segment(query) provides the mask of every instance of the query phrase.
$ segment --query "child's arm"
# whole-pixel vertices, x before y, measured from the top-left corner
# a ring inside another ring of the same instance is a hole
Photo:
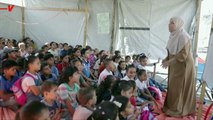
[[[139,90],[141,91],[141,95],[147,98],[152,100],[152,97],[150,93],[151,92],[147,93],[147,89],[144,89],[144,92],[143,90]]]
[[[35,96],[38,96],[40,94],[40,90],[39,90],[38,86],[33,85],[29,87],[29,88]]]
[[[90,74],[94,80],[98,80],[97,79],[93,74],[91,70],[90,69]]]
[[[4,93],[4,91],[2,90],[0,90],[0,98],[4,100],[5,101],[11,99],[9,98],[15,95],[13,94]]]
[[[71,116],[73,116],[74,112],[74,110],[71,104],[71,101],[68,99],[66,99],[65,102],[67,109]]]
[[[57,109],[55,114],[54,115],[51,119],[54,120],[60,120],[62,115],[61,112],[61,110],[59,109]]]
[[[148,95],[149,97],[150,95],[151,100],[155,100],[148,89],[145,89],[145,90]]]

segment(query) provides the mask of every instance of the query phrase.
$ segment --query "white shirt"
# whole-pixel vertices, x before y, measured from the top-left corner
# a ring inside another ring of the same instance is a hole
[[[109,75],[113,75],[111,71],[109,71],[106,69],[104,69],[101,73],[99,77],[98,84],[99,86],[101,82],[104,81],[105,78]]]
[[[73,120],[87,120],[92,113],[92,111],[86,108],[81,106],[80,104],[76,109],[73,116]]]
[[[35,85],[36,85],[35,82],[35,80],[31,77],[25,77],[22,81],[22,85],[21,83],[22,87],[22,88],[25,93],[28,92],[29,92],[29,87]],[[38,76],[35,75],[28,72],[26,73],[31,75],[36,79],[38,79]]]
[[[54,56],[59,56],[58,50],[54,50],[54,51],[51,49],[49,49],[48,52],[49,52]]]
[[[134,80],[135,79],[131,79],[127,76],[126,76],[121,80],[126,80],[126,81],[130,80]]]
[[[147,86],[146,81],[142,81],[142,82],[138,79],[134,82],[136,82],[137,89],[138,88],[141,90],[147,89]]]
[[[143,67],[140,63],[140,66],[139,64],[137,68],[141,70],[142,69],[146,70],[147,72],[147,69],[144,65]]]

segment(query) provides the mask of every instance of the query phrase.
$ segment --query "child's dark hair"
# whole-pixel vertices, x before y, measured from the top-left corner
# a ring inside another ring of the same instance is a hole
[[[20,113],[17,113],[16,118],[16,119],[23,120],[38,120],[38,119],[43,113],[42,114],[43,110],[47,110],[48,112],[48,110],[47,106],[43,103],[42,103],[39,101],[31,101],[33,102],[28,103],[21,109]]]
[[[45,53],[44,60],[45,61],[51,58],[54,58],[54,56],[50,53],[46,54]]]
[[[121,71],[121,67],[119,66],[123,63],[127,63],[124,61],[120,61],[118,66],[117,67],[118,71]]]
[[[71,65],[74,66],[76,62],[80,62],[82,65],[82,61],[76,58],[76,59],[71,60]]]
[[[125,61],[127,58],[131,59],[131,57],[127,55],[126,57],[125,55]]]
[[[78,71],[75,67],[67,67],[64,72],[63,71],[62,77],[60,81],[62,83],[68,83],[69,82],[69,78],[71,75],[72,77],[74,73]]]
[[[85,55],[86,51],[90,49],[83,48],[81,51],[81,55]]]
[[[89,120],[116,120],[118,113],[118,108],[114,103],[110,102],[106,102],[108,101],[104,102],[100,104],[97,106],[96,106],[95,110],[92,115],[87,119]]]
[[[13,60],[6,60],[2,62],[2,69],[4,70],[5,69],[9,69],[15,66],[17,66],[17,63]]]
[[[55,42],[53,40],[50,44],[51,47]]]
[[[144,74],[145,72],[146,74],[146,70],[142,69],[140,69],[139,71],[138,69],[137,75],[138,77]]]
[[[143,55],[139,55],[139,61],[141,61],[148,58],[145,54],[141,54]]]
[[[112,95],[116,96],[120,96],[122,91],[126,91],[130,90],[133,86],[131,85],[129,81],[123,80],[118,80],[120,81],[115,81],[117,82],[113,85],[112,90]]]
[[[68,54],[64,54],[60,56],[60,58],[62,61],[64,57],[68,56]]]
[[[80,105],[85,106],[89,101],[89,100],[93,99],[94,95],[93,93],[95,92],[95,89],[91,87],[86,87],[88,88],[82,88],[78,91],[77,96],[78,101]]]
[[[133,68],[137,69],[136,68],[133,64],[129,65],[127,67],[127,71],[128,73],[129,69]]]
[[[45,62],[44,61],[41,65],[40,71],[44,71],[42,70],[47,66],[48,66],[50,65]]]
[[[112,88],[112,83],[117,82],[113,79],[116,78],[112,75],[109,75],[105,78],[104,82],[103,80],[97,90],[97,103],[100,103],[103,99],[102,95],[105,94],[103,93],[110,89],[112,89],[111,86]],[[104,95],[105,99],[110,100],[111,96],[105,96]]]
[[[103,61],[104,63],[105,68],[108,64],[109,66],[110,61],[111,63],[112,61],[113,60],[108,58]]]
[[[41,87],[41,91],[43,95],[44,93],[45,92],[49,92],[53,89],[52,88],[57,86],[57,84],[52,81],[47,80],[45,81],[44,81]]]
[[[113,102],[117,102],[122,104],[121,105],[118,110],[119,110],[119,113],[123,111],[125,111],[126,108],[129,102],[129,99],[126,97],[122,96],[118,96],[114,98],[113,101]],[[120,113],[119,116],[120,117],[121,117]]]
[[[32,55],[30,57],[29,55],[26,59],[25,57],[25,62],[24,69],[27,70],[29,69],[29,64],[32,64],[36,59],[40,59],[36,56]]]
[[[43,50],[46,48],[48,48],[48,46],[46,45],[44,45],[40,48]]]
[[[17,66],[22,68],[23,70],[24,66],[25,58],[18,58],[16,62],[17,62]]]
[[[133,91],[136,87],[136,82],[133,80],[129,80],[129,83],[132,85],[133,89]]]
[[[112,58],[114,62],[118,59],[121,59],[121,56],[115,56],[117,55],[113,56],[113,58]]]

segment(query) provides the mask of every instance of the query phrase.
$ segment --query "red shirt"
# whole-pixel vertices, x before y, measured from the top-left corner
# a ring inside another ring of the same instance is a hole
[[[130,103],[134,106],[135,109],[136,107],[136,100],[134,96],[133,95],[130,99]]]
[[[99,68],[98,71],[98,77],[101,73],[105,68],[104,64],[102,63]]]

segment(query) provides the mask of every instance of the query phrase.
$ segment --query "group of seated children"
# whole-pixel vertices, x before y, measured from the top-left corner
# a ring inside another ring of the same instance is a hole
[[[145,54],[135,55],[132,63],[130,56],[126,56],[125,59],[122,58],[119,51],[115,51],[114,56],[103,50],[98,53],[98,49],[93,49],[90,47],[82,48],[82,46],[78,45],[74,48],[66,43],[64,44],[57,44],[55,41],[50,44],[42,46],[41,50],[37,50],[25,41],[18,44],[19,48],[18,50],[5,48],[2,59],[1,67],[0,86],[0,107],[4,107],[19,112],[16,116],[16,120],[60,120],[58,119],[70,120],[140,120],[144,119],[151,120],[155,119],[153,112],[153,106],[160,93],[154,90],[157,89],[164,90],[159,83],[154,80],[150,80],[146,69],[147,61],[148,59]],[[29,47],[34,50],[25,51]]]

